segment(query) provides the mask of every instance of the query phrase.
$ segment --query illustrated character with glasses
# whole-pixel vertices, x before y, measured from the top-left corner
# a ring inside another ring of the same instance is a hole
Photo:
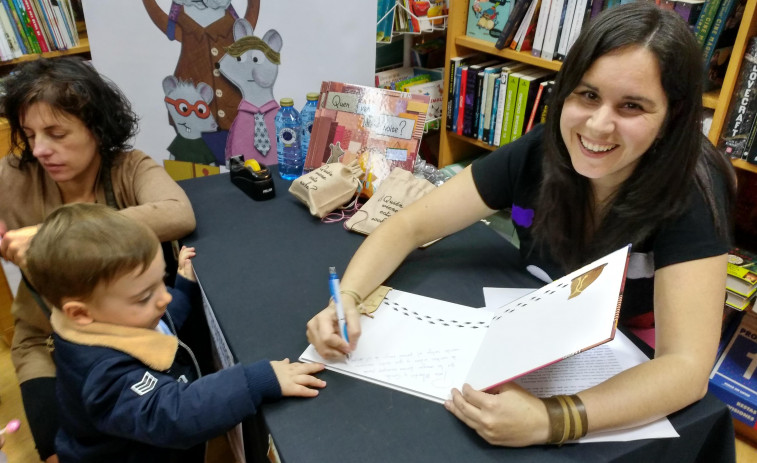
[[[238,87],[242,94],[236,117],[229,131],[225,152],[227,162],[232,156],[243,155],[245,160],[254,159],[262,164],[271,165],[277,163],[276,135],[274,121],[279,105],[273,94],[273,87],[277,79],[280,60],[280,53],[283,43],[281,36],[276,30],[269,30],[260,38],[253,35],[253,27],[247,20],[240,18],[234,22],[233,31],[235,42],[226,48],[226,53],[217,64],[221,74]]]
[[[150,18],[159,30],[166,34],[169,40],[179,42],[181,47],[173,75],[178,79],[196,84],[203,81],[212,88],[214,97],[209,106],[218,126],[217,131],[203,133],[202,137],[214,155],[217,163],[223,164],[227,136],[230,128],[237,114],[237,108],[242,97],[238,88],[222,76],[216,67],[217,62],[223,57],[225,47],[233,43],[232,28],[235,20],[239,17],[244,18],[254,26],[257,22],[260,8],[260,0],[246,0],[244,12],[239,6],[236,12],[230,0],[173,0],[169,10],[165,11],[156,0],[142,0],[143,5]],[[171,126],[177,121],[170,120]]]
[[[177,79],[173,74],[165,77],[162,84],[165,95],[164,101],[175,126],[176,136],[167,149],[171,153],[170,159],[209,165],[216,165],[216,159],[213,153],[202,138],[202,134],[208,132],[214,132],[218,129],[218,125],[210,109],[209,105],[213,98],[213,89],[207,84],[200,81],[197,85]]]

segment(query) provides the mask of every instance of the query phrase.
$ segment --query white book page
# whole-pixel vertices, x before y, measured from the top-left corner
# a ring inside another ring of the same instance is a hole
[[[533,372],[514,381],[538,397],[546,397],[559,394],[573,394],[594,386],[625,370],[650,360],[641,350],[620,331],[616,331],[615,338],[608,343]],[[679,436],[667,418],[662,418],[654,422],[632,428],[590,433],[577,441],[581,443],[619,441],[627,441],[652,438],[670,438]],[[484,288],[485,310],[489,310],[507,303],[533,290],[526,288]]]
[[[602,258],[502,307],[494,317],[482,344],[466,378],[466,382],[476,389],[486,389],[500,383],[505,382],[593,346],[611,340],[613,336],[628,256],[628,247],[624,247]]]
[[[464,306],[391,289],[372,318],[361,317],[361,335],[358,346],[348,359],[340,361],[325,361],[310,344],[300,358],[304,361],[324,363],[328,369],[386,386],[441,403],[450,397],[451,388],[461,388],[466,373],[479,346],[492,317],[490,313]]]

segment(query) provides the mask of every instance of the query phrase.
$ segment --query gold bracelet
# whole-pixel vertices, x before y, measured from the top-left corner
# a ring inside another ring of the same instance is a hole
[[[574,420],[577,424],[571,439],[577,439],[586,435],[588,430],[588,418],[584,404],[576,394],[564,397],[569,406],[574,417]]]
[[[550,427],[550,435],[547,441],[548,444],[556,444],[560,445],[564,440],[565,431],[564,410],[559,400],[555,397],[549,397],[541,399],[546,407],[548,415]]]

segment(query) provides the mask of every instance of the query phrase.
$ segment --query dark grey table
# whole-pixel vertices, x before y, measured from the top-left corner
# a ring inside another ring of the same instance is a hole
[[[444,409],[442,405],[328,371],[319,375],[329,384],[316,399],[287,399],[263,406],[262,415],[246,423],[248,461],[259,459],[262,450],[250,436],[268,427],[284,462],[498,462],[502,461],[537,462],[574,461],[578,462],[735,461],[734,434],[730,413],[722,403],[712,395],[669,417],[681,438],[556,446],[540,446],[518,449],[491,446]],[[340,275],[364,237],[343,229],[341,224],[323,224],[288,192],[289,183],[276,177],[276,198],[257,203],[230,183],[228,173],[179,182],[191,199],[197,218],[197,230],[184,241],[198,249],[194,265],[221,329],[237,362],[247,363],[262,359],[296,359],[307,346],[305,323],[328,303],[328,266],[335,266]],[[474,307],[484,306],[482,287],[539,287],[539,282],[521,269],[518,251],[497,233],[480,222],[423,250],[414,251],[386,283],[395,288]]]

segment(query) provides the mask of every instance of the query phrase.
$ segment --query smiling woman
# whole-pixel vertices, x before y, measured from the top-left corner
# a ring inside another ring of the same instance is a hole
[[[422,244],[449,235],[503,208],[511,208],[524,267],[540,278],[555,279],[631,242],[632,246],[619,321],[626,326],[656,326],[656,350],[654,359],[571,396],[539,399],[512,383],[485,392],[467,386],[451,392],[446,408],[490,443],[509,446],[555,443],[590,432],[642,424],[674,412],[702,398],[718,344],[725,284],[726,254],[729,248],[729,211],[734,192],[733,168],[701,134],[701,52],[686,23],[674,12],[659,8],[652,2],[634,2],[607,9],[582,30],[556,76],[547,122],[477,161],[443,185],[382,223],[361,245],[343,275],[342,288],[364,298],[393,273],[410,252]],[[329,305],[309,321],[306,336],[324,358],[346,355],[360,343],[360,316],[351,297],[343,300],[350,344],[340,338],[334,308]]]
[[[8,119],[13,154],[0,159],[0,249],[0,256],[16,264],[25,272],[25,253],[41,222],[60,205],[77,202],[88,202],[105,204],[148,226],[164,241],[179,239],[195,227],[194,215],[188,199],[181,188],[146,153],[130,148],[130,140],[137,131],[137,118],[123,94],[113,83],[103,77],[88,63],[78,58],[39,59],[21,65],[4,81],[6,93],[2,97],[3,116]],[[15,324],[12,355],[29,423],[42,460],[55,461],[54,437],[58,427],[55,411],[55,368],[47,345],[52,331],[45,309],[36,302],[32,285],[22,281],[12,307]]]

